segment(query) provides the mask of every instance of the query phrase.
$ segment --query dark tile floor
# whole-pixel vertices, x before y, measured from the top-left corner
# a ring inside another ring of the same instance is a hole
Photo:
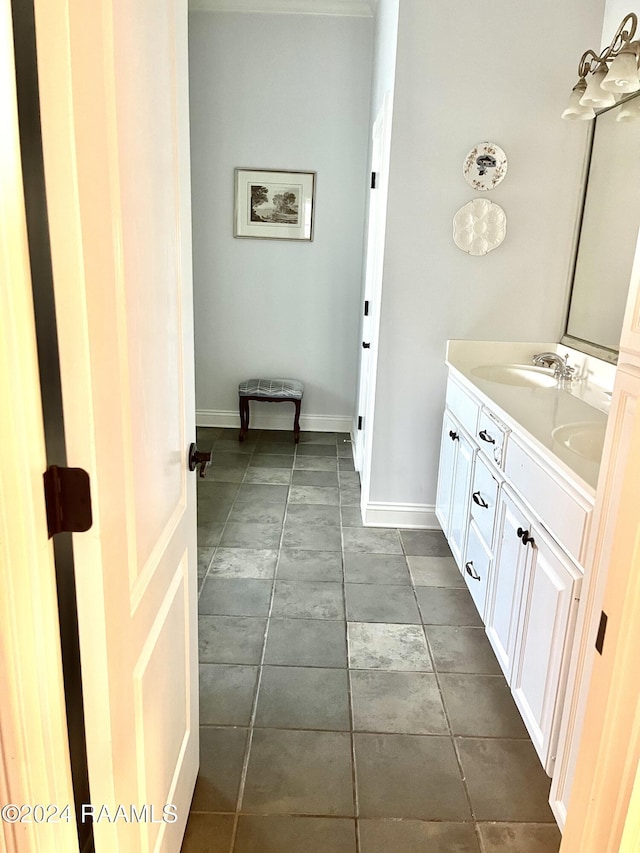
[[[198,488],[201,767],[182,853],[389,853],[556,853],[561,839],[547,802],[549,785],[512,700],[470,598],[441,533],[362,528],[359,510],[359,482],[345,435],[303,433],[297,449],[289,433],[253,431],[242,445],[235,430],[199,429],[199,444],[213,446],[213,466]]]

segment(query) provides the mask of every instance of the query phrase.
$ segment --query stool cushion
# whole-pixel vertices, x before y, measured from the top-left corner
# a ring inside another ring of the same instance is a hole
[[[245,396],[268,397],[286,399],[302,399],[304,388],[303,383],[297,380],[289,379],[250,379],[239,384],[239,396]]]

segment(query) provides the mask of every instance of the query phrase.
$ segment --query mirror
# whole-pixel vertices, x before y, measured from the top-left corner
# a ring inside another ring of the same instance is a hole
[[[615,363],[617,359],[618,348],[640,221],[640,194],[636,191],[640,183],[640,95],[635,95],[599,113],[594,121],[585,184],[583,206],[577,241],[566,329],[562,342],[579,350]],[[636,113],[635,120],[615,121],[622,109]]]

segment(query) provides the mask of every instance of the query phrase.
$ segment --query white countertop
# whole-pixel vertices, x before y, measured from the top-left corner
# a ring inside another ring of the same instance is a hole
[[[552,433],[556,428],[572,424],[590,424],[606,426],[610,390],[613,386],[615,367],[554,343],[516,343],[473,341],[448,341],[446,363],[466,382],[479,397],[483,397],[499,418],[503,419],[507,426],[519,428],[539,452],[552,455],[554,462],[591,497],[595,494],[601,460],[594,461],[583,457],[555,439]],[[521,364],[532,365],[534,355],[543,351],[569,355],[569,364],[577,367],[580,379],[571,383],[571,391],[555,387],[550,388],[510,385],[479,377],[472,372],[475,367],[492,364]]]

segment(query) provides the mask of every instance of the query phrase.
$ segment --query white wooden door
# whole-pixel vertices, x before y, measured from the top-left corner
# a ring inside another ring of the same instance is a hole
[[[94,523],[91,531],[73,537],[89,771],[97,853],[179,851],[198,767],[195,475],[187,470],[187,451],[195,432],[193,361],[187,89],[187,0],[36,0],[38,67],[68,463],[86,469],[91,477]],[[119,805],[124,807],[124,818],[113,819]]]
[[[497,512],[494,561],[487,608],[486,631],[500,665],[507,680],[511,684],[518,631],[520,609],[524,585],[532,552],[531,546],[524,546],[517,529],[528,529],[528,519],[503,488],[500,494]]]
[[[628,820],[630,833],[637,827],[637,817],[632,810],[638,803],[633,789],[640,756],[640,701],[638,687],[638,648],[640,644],[640,479],[637,474],[640,455],[640,352],[636,355],[623,354],[617,371],[604,451],[593,530],[590,565],[594,574],[587,590],[592,595],[579,638],[582,668],[573,698],[575,709],[569,749],[563,761],[566,766],[562,789],[552,789],[558,806],[558,794],[563,794],[559,806],[569,803],[562,848],[567,853],[612,853],[637,850],[640,839],[627,836],[624,824]],[[595,648],[602,613],[608,616],[601,655]],[[640,296],[636,280],[631,282],[640,306]],[[561,736],[568,734],[564,725]]]
[[[16,809],[4,809],[0,821],[0,849],[5,853],[68,853],[78,847],[66,725],[53,549],[48,537],[42,476],[47,466],[44,438],[18,130],[10,1],[0,0],[0,296],[0,578],[0,806],[59,804],[59,811],[21,810],[16,821]]]
[[[551,787],[551,806],[560,828],[564,828],[573,788],[577,786],[580,806],[570,828],[570,837],[577,846],[591,839],[588,831],[584,836],[585,808],[589,811],[589,821],[593,820],[591,784],[606,789],[606,781],[591,774],[582,778],[577,776],[576,769],[581,746],[590,681],[594,665],[600,667],[603,659],[595,649],[608,574],[619,583],[621,575],[626,581],[634,577],[634,570],[629,553],[614,560],[612,556],[620,520],[626,519],[622,531],[631,538],[637,529],[639,500],[631,497],[624,501],[622,487],[626,477],[637,485],[636,471],[638,455],[633,453],[633,437],[640,421],[640,359],[638,368],[624,362],[618,366],[601,467],[601,477],[585,566],[589,568],[584,578],[576,630],[576,637],[567,686],[567,697],[559,739],[559,752]],[[599,722],[610,720],[607,689],[599,688],[592,697],[600,712]],[[587,753],[599,741],[591,735],[582,746]],[[631,606],[625,590],[621,595],[626,607]],[[600,814],[597,820],[607,824],[608,818]],[[613,661],[618,660],[615,649],[611,656]],[[599,837],[592,848],[598,849]]]
[[[566,684],[570,652],[572,648],[581,582],[581,573],[540,528],[534,525],[531,530],[534,540],[528,547],[533,548],[530,574],[526,581],[521,610],[518,644],[511,686],[514,697],[545,770],[550,776],[554,768],[560,717]]]
[[[630,284],[622,330],[620,344],[621,355],[618,362],[622,364],[624,359],[630,355],[636,362],[640,354],[640,263],[640,233],[636,245],[635,255],[630,280]]]

